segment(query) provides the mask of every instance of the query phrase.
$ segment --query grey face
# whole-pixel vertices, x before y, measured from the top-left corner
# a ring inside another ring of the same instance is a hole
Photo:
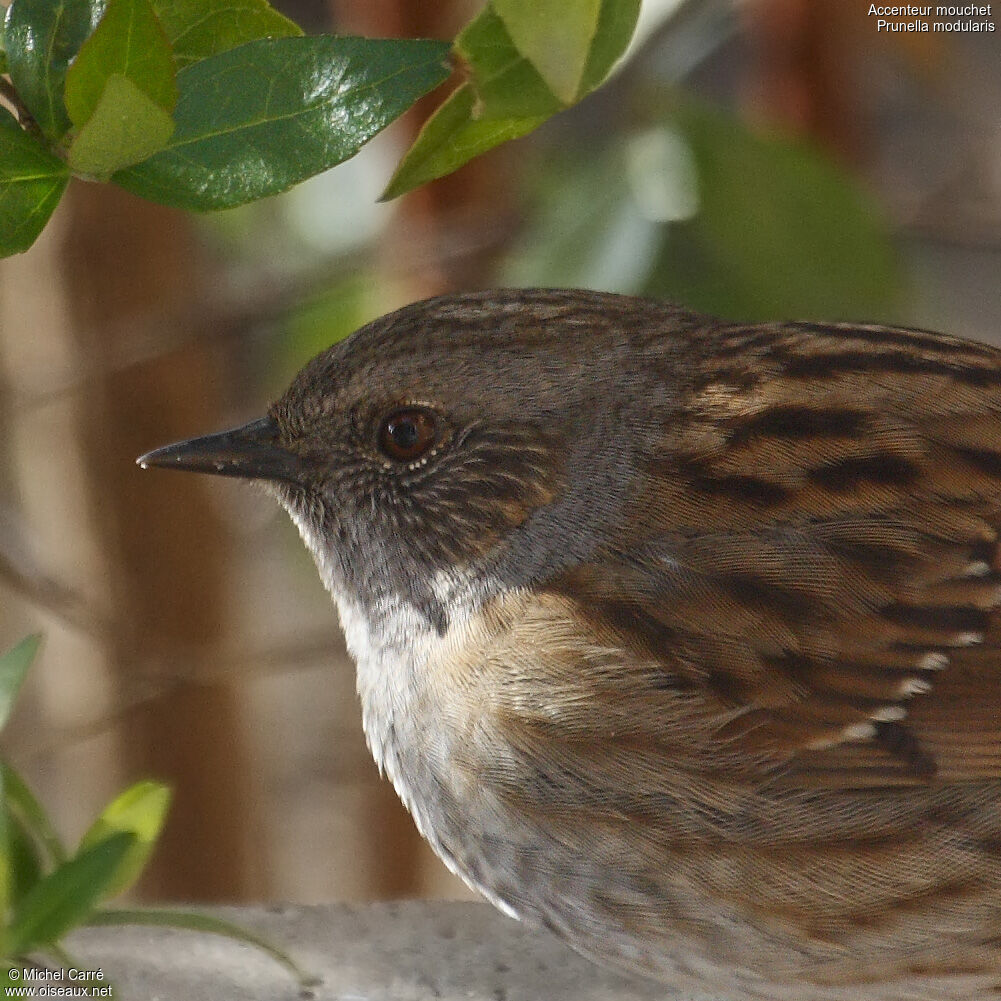
[[[540,562],[544,547],[525,544],[540,514],[566,494],[568,462],[597,424],[594,408],[585,405],[588,359],[563,352],[553,330],[505,330],[505,314],[483,322],[476,300],[463,310],[451,305],[432,310],[414,307],[371,325],[312,361],[270,411],[285,448],[299,456],[306,474],[297,482],[278,482],[277,493],[299,525],[332,589],[346,591],[362,605],[391,591],[415,605],[438,628],[443,628],[448,616],[429,584],[446,576],[499,573],[508,578],[528,572],[528,565],[511,565],[516,549],[531,550]],[[553,539],[564,552],[567,540]]]
[[[545,421],[526,419],[486,420],[437,392],[397,390],[355,399],[343,406],[330,407],[330,398],[319,385],[298,383],[270,410],[285,448],[298,455],[305,473],[298,482],[275,481],[277,495],[299,526],[331,590],[346,593],[362,606],[392,593],[411,603],[438,629],[446,628],[447,615],[431,584],[445,576],[473,573],[496,556],[511,532],[524,525],[534,511],[554,501],[563,471],[559,438]]]
[[[650,381],[662,396],[666,381],[635,369],[626,323],[612,324],[619,302],[633,303],[628,322],[635,324],[635,302],[601,294],[511,291],[467,295],[415,304],[372,323],[308,363],[265,419],[229,433],[169,447],[143,457],[145,462],[262,479],[271,485],[300,528],[329,587],[363,606],[391,594],[412,604],[435,628],[444,629],[448,615],[430,582],[447,577],[479,575],[511,586],[541,577],[582,558],[598,544],[626,497],[637,416],[615,399],[646,399],[648,391],[622,394],[622,386],[636,380]]]

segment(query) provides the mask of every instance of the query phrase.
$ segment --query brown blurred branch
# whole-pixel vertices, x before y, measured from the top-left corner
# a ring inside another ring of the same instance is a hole
[[[867,140],[868,112],[859,84],[860,36],[866,23],[857,6],[838,0],[750,0],[743,8],[746,26],[757,56],[747,87],[747,101],[754,116],[815,139],[841,159],[852,160],[858,158]]]
[[[116,686],[116,704],[99,718],[84,723],[47,730],[44,739],[18,748],[19,760],[28,761],[105,734],[141,710],[145,710],[186,690],[203,689],[238,683],[245,684],[248,679],[309,669],[318,662],[346,656],[339,632],[330,630],[287,638],[267,647],[219,653],[206,650],[178,651],[166,666],[162,656],[137,663],[123,693],[121,685]],[[182,660],[186,666],[179,669],[177,662]]]
[[[217,423],[218,387],[228,372],[218,352],[195,350],[90,381],[79,402],[83,466],[98,539],[106,558],[106,579],[120,624],[105,645],[114,688],[131,688],[138,663],[173,656],[176,650],[215,647],[224,633],[227,559],[231,543],[201,482],[181,479],[167,493],[139,474],[132,460],[155,438]],[[120,729],[126,772],[159,775],[176,785],[176,799],[156,857],[144,876],[145,893],[163,899],[237,899],[258,892],[246,885],[256,837],[247,736],[241,724],[242,700],[235,686],[220,684],[195,690],[189,685],[170,693],[154,708],[140,705]],[[197,318],[207,297],[206,276],[189,218],[103,185],[73,185],[65,198],[65,236],[60,255],[72,335],[79,358],[116,359],[131,348],[131,318],[161,316],[163,328],[178,330],[178,316]]]
[[[231,296],[217,293],[215,299],[193,307],[175,309],[169,320],[157,312],[112,322],[105,332],[114,343],[111,349],[100,356],[81,357],[71,378],[55,377],[50,385],[26,389],[0,377],[0,392],[8,395],[13,405],[21,408],[47,405],[57,399],[86,389],[111,375],[120,374],[164,359],[197,346],[219,345],[227,349],[253,339],[256,331],[264,331],[284,318],[296,306],[354,274],[366,264],[355,254],[350,258],[324,259],[293,278],[257,275],[250,289]],[[471,223],[450,228],[446,239],[432,251],[421,254],[419,262],[411,255],[390,255],[379,263],[380,273],[392,280],[405,280],[424,272],[427,267],[448,267],[473,255],[488,254],[502,244],[508,232]]]
[[[8,510],[0,508],[0,581],[26,601],[55,616],[66,624],[99,639],[106,638],[114,631],[115,623],[110,616],[98,610],[93,603],[73,588],[49,575],[34,563],[18,542],[24,533],[16,530],[14,515]]]

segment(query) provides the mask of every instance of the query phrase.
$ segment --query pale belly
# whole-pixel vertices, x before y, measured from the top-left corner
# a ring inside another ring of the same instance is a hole
[[[1001,845],[1001,787],[973,790],[965,813],[975,818],[976,832],[942,825],[908,845],[872,835],[882,822],[886,831],[920,830],[924,818],[956,812],[957,803],[913,790],[901,803],[899,816],[857,819],[850,797],[821,796],[808,805],[770,800],[751,791],[730,819],[718,817],[690,786],[677,794],[670,760],[634,761],[664,797],[632,810],[622,792],[636,777],[623,771],[601,775],[594,767],[618,749],[603,736],[579,730],[569,744],[525,743],[539,721],[540,676],[532,676],[529,696],[512,680],[499,636],[474,616],[442,638],[410,620],[399,624],[406,643],[392,650],[373,645],[366,621],[342,605],[342,619],[358,669],[358,683],[368,744],[427,839],[448,867],[508,915],[551,930],[589,958],[644,973],[679,987],[691,1001],[843,1001],[848,995],[868,1001],[952,1001],[991,996],[988,989],[1001,980],[997,950],[982,941],[1001,932],[1001,870],[993,853],[976,847],[988,838]],[[812,846],[809,837],[788,851],[772,843],[772,830],[816,831],[818,842],[834,837],[841,847]],[[945,897],[927,891],[958,876],[966,890]],[[545,724],[561,725],[555,696],[543,704]]]

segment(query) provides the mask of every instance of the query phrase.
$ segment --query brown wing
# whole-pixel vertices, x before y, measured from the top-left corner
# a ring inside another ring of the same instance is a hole
[[[882,328],[787,326],[729,329],[706,351],[677,413],[646,443],[645,480],[622,524],[623,545],[552,583],[552,588],[576,601],[598,630],[664,666],[664,685],[689,692],[708,720],[706,741],[721,763],[734,760],[801,785],[849,788],[1001,777],[1001,414],[1001,352],[937,335]]]

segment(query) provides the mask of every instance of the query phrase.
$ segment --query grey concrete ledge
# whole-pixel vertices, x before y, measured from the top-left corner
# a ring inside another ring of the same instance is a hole
[[[71,935],[67,943],[74,956],[102,972],[115,984],[117,1001],[334,1001],[669,1001],[682,997],[667,987],[602,969],[580,957],[550,934],[531,930],[484,904],[416,901],[363,906],[337,905],[206,909],[211,913],[248,927],[289,951],[302,966],[322,979],[304,995],[289,975],[257,950],[213,935],[138,927],[84,929]]]

